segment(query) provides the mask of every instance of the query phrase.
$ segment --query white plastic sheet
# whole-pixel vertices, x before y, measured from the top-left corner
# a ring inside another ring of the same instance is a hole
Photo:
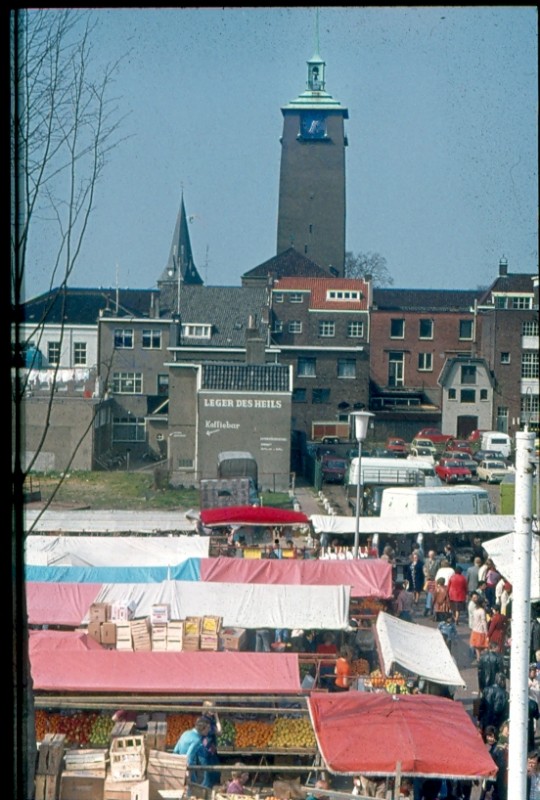
[[[194,535],[182,535],[165,537],[109,536],[64,536],[30,535],[25,540],[25,562],[29,565],[56,566],[103,566],[144,567],[174,565],[192,557],[207,557],[209,550],[209,537]]]

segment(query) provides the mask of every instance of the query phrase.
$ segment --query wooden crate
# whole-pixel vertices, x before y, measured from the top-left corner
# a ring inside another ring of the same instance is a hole
[[[132,722],[117,722],[112,729],[110,735],[111,739],[118,737],[125,737],[134,734],[135,728],[135,722],[131,721]]]
[[[103,800],[105,777],[98,776],[87,773],[72,773],[64,772],[61,777],[60,784],[60,800]]]
[[[73,749],[65,751],[65,772],[71,772],[75,771],[79,773],[90,772],[102,775],[104,778],[108,759],[108,749],[94,748],[92,749]]]
[[[200,651],[217,651],[219,648],[219,636],[216,634],[203,633],[200,637]]]
[[[183,633],[184,625],[183,621],[170,621],[167,625],[167,645],[166,649],[169,651],[181,651],[183,648]]]
[[[126,650],[133,651],[133,645],[130,622],[116,622],[116,650]]]
[[[149,800],[149,780],[120,782],[112,780],[110,775],[108,775],[104,786],[104,800]]]
[[[138,620],[134,620],[130,622],[133,647],[134,651],[151,651],[152,648],[149,624],[148,618]]]
[[[199,636],[201,632],[201,627],[202,621],[200,617],[187,617],[184,621],[184,635]]]
[[[57,800],[59,777],[59,775],[54,775],[36,774],[35,779],[35,800]]]
[[[200,651],[200,635],[184,634],[182,645],[182,650],[187,651]]]
[[[138,736],[118,737],[112,740],[110,750],[110,776],[112,781],[134,781],[143,779],[146,766],[146,754],[144,740],[144,736]]]
[[[150,796],[149,800],[161,800],[159,792],[162,790],[184,790],[186,786],[188,778],[187,771],[187,757],[184,755],[179,755],[157,750],[150,750],[148,755],[147,776],[150,788]]]
[[[218,634],[220,630],[222,622],[222,618],[218,616],[204,616],[202,619],[201,634]]]
[[[40,745],[37,768],[36,772],[40,775],[57,775],[60,773],[65,749],[65,734],[54,734],[50,733],[45,735]]]
[[[145,742],[147,753],[152,750],[164,751],[166,749],[167,731],[167,721],[149,721],[147,725],[147,731],[145,735]]]

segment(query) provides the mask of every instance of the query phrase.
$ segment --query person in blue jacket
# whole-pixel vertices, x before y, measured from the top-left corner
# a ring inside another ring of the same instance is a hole
[[[187,756],[187,767],[208,766],[208,754],[204,739],[211,733],[211,725],[208,719],[200,716],[192,729],[183,732],[177,742],[173,750],[173,753]],[[190,780],[195,783],[202,784],[206,770],[198,772],[192,769],[190,772]]]

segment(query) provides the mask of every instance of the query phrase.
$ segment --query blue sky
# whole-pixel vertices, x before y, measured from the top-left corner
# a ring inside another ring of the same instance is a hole
[[[347,250],[383,254],[396,288],[475,288],[488,285],[497,275],[499,258],[506,256],[510,273],[538,271],[537,6],[439,7],[320,7],[320,54],[326,62],[326,89],[350,111],[346,124]],[[208,285],[240,285],[240,275],[276,254],[281,108],[305,89],[307,60],[315,53],[314,7],[97,9],[93,59],[106,62],[126,53],[113,88],[122,112],[128,114],[122,130],[129,138],[113,151],[97,191],[96,208],[70,286],[153,288],[167,261],[182,190],[191,224],[190,231],[196,266]],[[36,230],[27,270],[26,293],[28,298],[48,289],[51,257],[46,231]]]

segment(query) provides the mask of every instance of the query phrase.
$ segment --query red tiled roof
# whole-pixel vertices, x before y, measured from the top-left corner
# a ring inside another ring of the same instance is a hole
[[[310,308],[344,311],[363,311],[368,309],[369,288],[365,281],[358,279],[336,278],[330,276],[326,278],[284,277],[274,283],[274,291],[310,291]],[[362,300],[326,300],[328,290],[337,291],[341,290],[350,291],[360,291],[362,295]]]

